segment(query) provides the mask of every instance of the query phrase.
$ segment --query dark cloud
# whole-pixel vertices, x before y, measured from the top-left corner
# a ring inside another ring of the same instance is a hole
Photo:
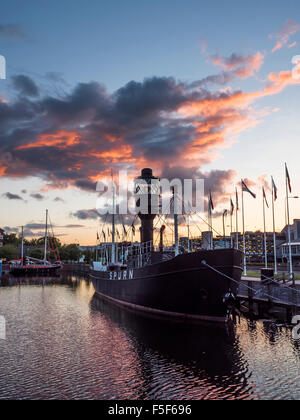
[[[207,197],[210,190],[214,196],[214,200],[216,204],[220,203],[228,199],[228,194],[230,194],[230,189],[237,174],[234,170],[214,170],[207,172],[202,172],[199,168],[193,167],[189,168],[183,167],[172,167],[166,166],[163,170],[161,174],[161,178],[174,179],[179,179],[183,182],[184,179],[200,179],[204,180],[204,192]]]
[[[145,79],[143,83],[132,81],[116,92],[115,97],[116,99],[114,108],[114,112],[120,122],[125,123],[132,122],[133,119],[138,119],[148,117],[163,111],[171,111],[176,109],[179,104],[183,103],[186,99],[184,92],[180,89],[177,88],[178,86],[173,78],[162,78],[154,77],[150,79]]]
[[[33,80],[27,76],[23,75],[18,75],[12,77],[13,86],[20,94],[24,96],[37,97],[39,94],[39,90],[37,86]]]
[[[83,209],[84,210],[79,210],[72,214],[70,214],[74,217],[78,218],[80,220],[88,220],[88,219],[92,220],[99,219],[99,221],[103,223],[107,223],[109,226],[112,222],[112,215],[107,213],[103,214],[99,214],[96,209],[91,209],[87,210]],[[115,217],[115,221],[116,225],[118,225],[131,226],[133,222],[136,218],[136,216],[131,214],[124,215],[120,215],[118,214],[119,210],[117,205],[117,214]],[[139,223],[134,223],[137,224]]]
[[[39,231],[35,230],[38,228],[31,230],[30,228],[30,224],[24,226],[23,231],[24,237],[28,237],[35,238],[35,237],[40,238],[44,236],[44,231]],[[14,233],[21,235],[21,228],[17,227],[13,227],[5,226],[4,229],[7,234]],[[43,228],[42,224],[41,227],[42,228]]]
[[[29,223],[25,225],[25,228],[32,230],[36,230],[43,229],[45,228],[45,224],[41,223]]]
[[[85,227],[84,225],[74,224],[70,224],[62,227],[66,228],[71,229],[83,228]]]
[[[19,228],[14,227],[14,228],[7,226],[6,226],[3,228],[6,234],[15,233],[17,234],[19,232]]]
[[[207,161],[206,153],[213,148],[224,144],[226,134],[237,123],[243,122],[243,126],[247,126],[247,112],[242,109],[241,100],[242,92],[210,92],[205,85],[209,83],[225,83],[232,76],[230,72],[224,72],[219,75],[197,81],[191,84],[179,82],[172,78],[162,77],[148,78],[141,82],[132,81],[113,93],[108,93],[102,85],[95,82],[78,84],[73,90],[58,97],[52,96],[28,96],[37,92],[34,81],[27,77],[18,76],[18,81],[22,80],[20,91],[25,90],[27,96],[17,95],[15,101],[0,102],[0,175],[21,179],[27,176],[36,176],[44,180],[50,188],[66,188],[71,185],[86,191],[95,191],[95,180],[109,172],[109,168],[113,167],[116,171],[125,168],[132,173],[138,173],[141,165],[149,165],[160,168],[185,165],[193,169],[196,164],[200,166]],[[182,107],[196,107],[196,112],[183,112]],[[238,105],[234,106],[235,97]]]
[[[233,80],[236,76],[236,75],[230,72],[228,72],[224,71],[219,74],[207,76],[207,77],[199,81],[194,82],[189,85],[190,90],[191,89],[199,87],[204,87],[207,85],[212,84],[221,85],[225,85]]]
[[[25,36],[25,34],[21,25],[15,24],[0,24],[0,39],[3,38],[24,38]]]
[[[11,200],[22,200],[24,199],[20,196],[19,195],[8,192],[6,193],[4,193],[3,196],[8,199]]]
[[[93,219],[92,220],[99,218],[99,214],[98,214],[97,210],[93,209],[88,209],[90,210],[79,210],[71,215],[81,220]]]
[[[33,231],[27,228],[25,228],[23,233],[24,235],[24,237],[39,238],[40,238],[44,237],[45,233],[45,232],[41,230],[42,231],[34,231],[33,229]]]
[[[89,179],[78,179],[80,180],[76,180],[74,184],[75,184],[75,186],[83,190],[94,192],[96,191],[96,183],[88,180]]]
[[[25,225],[24,228],[32,230],[42,230],[45,228],[45,224],[43,223],[29,223]],[[69,224],[61,226],[56,225],[52,225],[52,228],[65,228],[69,229],[77,228],[81,228],[85,227],[84,225],[74,224]]]
[[[41,201],[45,199],[45,197],[39,193],[34,193],[36,194],[30,194],[30,198],[31,197],[39,201]]]

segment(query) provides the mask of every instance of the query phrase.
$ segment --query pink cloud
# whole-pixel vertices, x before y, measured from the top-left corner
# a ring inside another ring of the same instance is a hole
[[[279,50],[283,47],[288,44],[290,37],[296,33],[300,30],[300,25],[298,24],[294,21],[290,19],[285,23],[285,24],[280,27],[278,31],[274,34],[270,35],[270,39],[271,39],[275,38],[277,41],[275,45],[272,50],[272,53]],[[287,47],[291,48],[297,44],[295,42],[287,46]]]
[[[214,66],[221,67],[223,71],[230,72],[243,79],[245,79],[251,76],[260,69],[262,65],[264,60],[264,55],[260,52],[255,53],[257,54],[251,55],[245,55],[233,54],[229,57],[224,57],[216,56],[212,57]]]

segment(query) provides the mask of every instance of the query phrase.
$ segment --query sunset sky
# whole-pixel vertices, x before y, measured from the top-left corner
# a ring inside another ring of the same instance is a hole
[[[0,52],[7,60],[7,80],[0,80],[0,194],[1,212],[0,225],[10,232],[24,224],[27,238],[41,235],[45,209],[49,209],[55,232],[65,243],[95,244],[100,221],[94,211],[97,198],[95,190],[96,181],[113,170],[127,169],[131,176],[138,175],[141,168],[151,166],[157,175],[186,178],[205,178],[207,191],[211,189],[218,213],[229,207],[229,199],[241,177],[246,179],[250,188],[259,195],[255,201],[250,195],[245,196],[247,230],[262,229],[262,205],[261,188],[264,184],[271,202],[268,186],[272,174],[278,187],[278,199],[276,203],[277,226],[280,231],[285,223],[284,161],[288,164],[294,195],[300,195],[299,155],[300,121],[299,115],[300,81],[297,64],[292,64],[292,58],[300,54],[300,1],[216,1],[211,3],[198,0],[111,0],[9,1],[1,3],[0,26]],[[291,218],[300,218],[300,200],[291,200]],[[272,230],[271,213],[267,210],[267,229]],[[219,217],[213,221],[216,229],[221,231],[221,221]]]

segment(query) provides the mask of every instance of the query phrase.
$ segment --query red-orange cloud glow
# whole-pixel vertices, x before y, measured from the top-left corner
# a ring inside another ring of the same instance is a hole
[[[1,166],[0,167],[0,176],[4,176],[6,172],[7,168],[8,167],[0,162]]]
[[[59,131],[58,133],[52,134],[41,134],[37,141],[20,146],[15,149],[18,150],[23,150],[36,148],[47,147],[54,147],[60,149],[66,149],[69,147],[76,145],[80,143],[80,137],[77,132],[69,131]]]

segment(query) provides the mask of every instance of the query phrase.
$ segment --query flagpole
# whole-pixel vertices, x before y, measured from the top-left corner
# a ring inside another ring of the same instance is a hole
[[[274,274],[276,275],[278,274],[277,263],[277,255],[276,240],[276,236],[275,217],[275,210],[274,189],[274,185],[273,176],[272,179],[272,208],[273,226],[273,239],[274,257]]]
[[[209,197],[208,212],[208,216],[209,230],[211,234],[210,236],[209,243],[209,249],[212,250],[213,248],[213,244],[212,233],[213,235],[212,226],[212,202],[211,204],[212,199],[211,195],[211,191],[209,191]]]
[[[211,232],[211,228],[210,215],[210,201],[208,204],[208,222],[209,232]],[[211,239],[209,236],[209,249],[211,249]]]
[[[245,225],[244,208],[244,201],[243,188],[243,184],[242,186],[242,213],[243,231],[243,250],[244,256],[243,260],[244,270],[244,276],[247,276],[247,272],[246,257],[246,250],[245,233]]]
[[[225,224],[225,210],[223,213],[223,235],[224,245],[226,249],[226,239]]]
[[[231,238],[231,242],[230,243],[232,249],[233,247],[233,240],[232,236],[233,224],[233,213],[231,210],[231,220],[230,224],[231,223],[230,227],[231,231],[230,238]]]
[[[211,242],[210,247],[212,251],[213,248],[213,234],[212,219],[212,207],[210,210],[210,229],[211,233],[210,242]]]
[[[264,188],[263,191],[263,216],[264,234],[264,252],[265,266],[266,270],[268,268],[267,251],[266,234],[266,227],[265,210],[265,203]]]
[[[187,219],[188,235],[188,252],[189,252],[191,251],[190,246],[190,226],[189,221],[190,223],[189,216],[190,215],[187,215]]]
[[[288,175],[287,169],[287,165],[285,162],[286,174],[286,202],[287,216],[288,232],[288,236],[289,256],[289,269],[290,279],[293,279],[293,274],[292,255],[291,237],[290,224],[289,203],[289,195],[288,178],[287,173]]]
[[[178,196],[174,186],[173,192],[173,196],[174,212],[174,242],[175,248],[174,246],[175,252],[175,257],[179,255],[179,241],[178,222]]]
[[[236,187],[236,249],[239,249],[239,240],[238,223],[238,212],[239,208],[238,203],[238,192]]]

